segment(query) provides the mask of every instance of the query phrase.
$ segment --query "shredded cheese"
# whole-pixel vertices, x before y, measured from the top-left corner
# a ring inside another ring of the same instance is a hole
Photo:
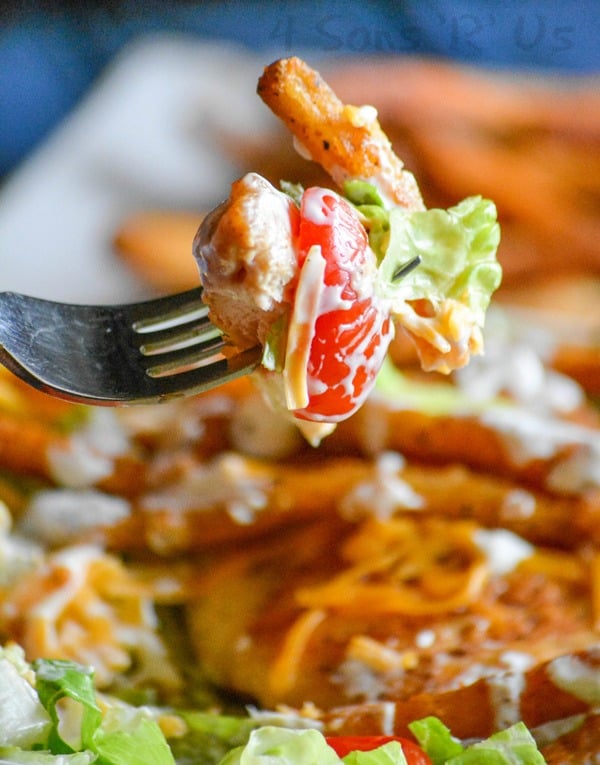
[[[346,543],[343,549],[343,557],[352,565],[325,583],[297,589],[296,596],[298,603],[306,608],[321,608],[350,613],[396,613],[410,615],[420,615],[445,613],[469,605],[479,596],[489,574],[486,556],[474,541],[474,526],[468,523],[418,525],[406,518],[384,521],[369,518]]]
[[[282,697],[293,688],[297,681],[302,659],[310,639],[316,629],[326,617],[326,613],[321,610],[310,610],[303,613],[293,624],[285,636],[283,644],[275,660],[272,664],[269,673],[268,681],[271,692],[275,697]]]
[[[97,687],[107,687],[120,675],[134,669],[138,679],[153,680],[164,687],[173,688],[178,686],[180,679],[168,658],[166,649],[157,631],[158,625],[152,602],[154,593],[145,583],[137,581],[118,559],[104,553],[100,548],[88,544],[64,548],[47,558],[36,568],[24,575],[7,596],[0,610],[0,618],[4,632],[19,639],[29,658],[65,657],[94,667]]]
[[[307,372],[316,319],[319,313],[320,299],[323,287],[326,262],[319,245],[314,245],[310,249],[300,270],[288,335],[286,354],[283,372],[287,405],[290,410],[303,409],[308,405],[309,399]]]

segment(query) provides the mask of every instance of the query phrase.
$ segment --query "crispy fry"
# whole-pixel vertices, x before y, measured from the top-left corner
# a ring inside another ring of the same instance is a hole
[[[407,735],[409,722],[430,715],[432,709],[460,738],[485,737],[498,729],[499,720],[508,713],[532,727],[548,722],[591,711],[589,702],[559,687],[552,678],[561,664],[578,666],[592,675],[598,671],[598,649],[591,649],[542,662],[523,674],[501,673],[490,681],[482,679],[465,687],[442,693],[419,694],[405,700],[376,702],[333,709],[323,716],[326,730],[336,735],[368,733]],[[516,696],[507,692],[511,686],[516,692]],[[504,682],[505,694],[500,693]]]
[[[405,169],[403,163],[395,154],[372,109],[344,105],[316,72],[300,59],[294,57],[278,60],[266,68],[258,84],[258,93],[275,114],[282,119],[296,139],[299,148],[322,166],[341,188],[347,179],[376,179],[380,188],[396,204],[412,209],[422,209],[423,205],[419,189],[412,174]]]
[[[552,360],[553,366],[559,371],[574,379],[592,396],[600,396],[600,345],[593,346],[576,344],[559,346]]]
[[[0,413],[0,464],[3,469],[27,476],[49,480],[51,476],[48,454],[51,448],[64,446],[67,440],[64,436],[52,431],[45,425],[32,420],[24,420]]]
[[[501,225],[504,218],[523,223],[545,242],[544,259],[538,264],[542,272],[583,270],[596,271],[600,268],[597,243],[600,238],[600,227],[592,209],[588,212],[556,175],[552,166],[527,160],[527,154],[497,142],[490,136],[462,132],[448,127],[416,135],[415,140],[421,159],[430,171],[452,179],[454,193],[461,196],[479,193],[493,199],[498,207]],[[499,252],[500,262],[504,264],[502,243]],[[529,202],[524,204],[524,189]],[[565,259],[564,252],[569,252],[569,257]]]
[[[169,497],[177,488],[166,489],[161,507],[154,500],[150,508],[144,509],[144,497],[139,497],[136,513],[105,531],[108,544],[114,549],[132,551],[147,548],[163,556],[168,556],[254,540],[312,519],[338,516],[351,520],[369,515],[372,502],[385,503],[390,515],[416,511],[420,516],[471,519],[489,528],[504,527],[537,544],[550,544],[562,549],[575,548],[586,542],[600,545],[600,492],[571,497],[555,496],[494,475],[478,473],[462,465],[430,466],[412,463],[386,468],[359,458],[342,457],[322,461],[317,464],[272,465],[267,468],[250,461],[247,466],[262,480],[264,506],[253,514],[252,523],[242,523],[220,502],[177,510],[170,506]],[[380,484],[390,483],[388,498]],[[394,492],[403,492],[405,505],[401,497],[394,499]],[[362,492],[367,499],[359,500]]]
[[[184,212],[155,210],[141,212],[126,219],[115,233],[113,243],[116,252],[143,282],[162,293],[176,292],[197,286],[199,282],[198,268],[192,254],[192,241],[202,219],[202,215]]]
[[[564,420],[551,421],[547,417],[525,412],[521,409],[497,411],[497,417],[487,412],[480,414],[434,414],[416,409],[390,408],[389,403],[373,398],[354,417],[340,425],[335,432],[322,447],[323,451],[336,451],[357,448],[368,454],[375,454],[382,450],[396,450],[408,458],[436,465],[460,463],[474,470],[524,483],[539,490],[581,496],[588,486],[585,475],[574,476],[572,485],[561,485],[555,476],[561,465],[565,467],[578,455],[585,460],[585,454],[593,455],[599,438],[599,430],[593,424],[581,430],[576,422],[570,425]],[[546,444],[542,454],[535,446],[540,443]]]
[[[580,650],[595,643],[587,567],[575,554],[557,554],[547,566],[542,552],[541,568],[526,560],[510,572],[491,572],[471,541],[477,527],[470,524],[413,516],[379,524],[369,520],[340,529],[339,522],[321,521],[262,543],[262,547],[234,551],[221,562],[214,560],[205,575],[205,593],[199,601],[189,605],[191,635],[199,655],[211,676],[220,684],[254,696],[267,707],[277,703],[298,705],[311,700],[323,709],[370,698],[401,700],[455,689],[479,679],[470,670],[501,673],[506,659],[515,651],[533,665],[566,652]],[[286,676],[267,683],[275,666]],[[434,577],[430,566],[439,569]],[[226,646],[240,646],[231,652]]]
[[[535,282],[542,274],[564,269],[598,273],[600,258],[598,230],[600,102],[597,78],[572,77],[550,82],[524,76],[518,78],[437,62],[398,58],[356,63],[347,61],[327,67],[327,81],[340,98],[349,103],[373,103],[397,153],[406,158],[416,176],[428,206],[451,205],[464,193],[485,193],[496,202],[503,234],[499,255],[504,268],[504,285],[520,284],[524,277]],[[290,164],[283,140],[269,135],[263,142],[270,177],[291,177],[285,173]],[[283,108],[299,119],[304,112],[289,111],[296,106]],[[277,174],[275,157],[280,156],[281,172]],[[253,159],[262,154],[254,148]],[[306,108],[312,126],[312,112]]]

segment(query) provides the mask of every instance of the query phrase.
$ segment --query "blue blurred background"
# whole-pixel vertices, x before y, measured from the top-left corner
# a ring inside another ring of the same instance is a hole
[[[325,2],[248,2],[241,0],[213,2],[139,2],[135,0],[96,2],[34,2],[26,0],[2,5],[0,24],[0,177],[8,175],[68,112],[74,107],[121,48],[135,38],[161,32],[174,32],[205,39],[231,41],[274,58],[280,55],[316,53],[322,56],[417,54],[503,69],[588,74],[600,72],[600,4],[599,0],[559,1],[510,0],[501,3],[490,0],[409,0],[402,2],[329,0]]]

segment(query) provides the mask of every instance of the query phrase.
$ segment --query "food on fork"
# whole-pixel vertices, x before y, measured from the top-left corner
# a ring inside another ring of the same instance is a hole
[[[485,311],[502,274],[495,257],[499,234],[494,203],[473,196],[446,211],[425,209],[414,178],[395,154],[371,107],[344,106],[319,75],[298,58],[277,61],[266,68],[258,84],[259,95],[292,130],[300,153],[321,162],[339,188],[300,188],[284,182],[280,191],[254,172],[233,183],[230,198],[203,220],[193,245],[212,318],[236,348],[264,347],[259,383],[280,409],[288,411],[310,442],[316,443],[361,407],[372,388],[398,325],[414,340],[424,369],[448,372],[466,364],[472,354],[481,353]],[[398,280],[398,275],[410,261],[421,264]]]

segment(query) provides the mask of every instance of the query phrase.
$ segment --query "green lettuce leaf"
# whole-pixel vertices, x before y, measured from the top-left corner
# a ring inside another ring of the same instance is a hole
[[[434,765],[545,765],[545,761],[537,746],[536,742],[524,723],[520,722],[483,740],[465,747],[455,738],[441,721],[433,716],[409,724],[409,728],[421,746],[428,754]]]
[[[48,739],[50,750],[55,753],[70,753],[75,751],[74,745],[81,749],[91,749],[94,735],[102,720],[102,713],[96,702],[92,670],[74,662],[65,660],[37,660],[33,665],[36,675],[36,687],[40,701],[48,713],[52,722],[52,727]],[[81,712],[80,739],[79,745],[64,740],[59,732],[60,720],[58,704],[65,697],[78,704]]]
[[[38,751],[26,750],[15,747],[11,748],[0,748],[0,763],[15,763],[15,765],[89,765],[96,760],[96,755],[91,752],[79,752],[68,754],[54,754],[48,751]]]
[[[48,749],[52,755],[66,755],[78,752],[91,752],[99,765],[174,765],[175,760],[161,729],[145,710],[123,705],[108,708],[103,712],[97,704],[92,669],[74,662],[65,660],[37,660],[33,665],[36,675],[36,687],[40,701],[50,718],[51,727],[47,742]],[[61,735],[62,727],[65,722],[64,728],[78,727],[79,741],[67,740]],[[71,704],[59,711],[59,703],[66,698]]]
[[[384,203],[376,187],[364,181],[356,180],[349,180],[344,185],[343,194],[358,210],[368,233],[369,243],[379,262],[382,260],[388,246],[390,229],[389,212],[385,207]]]
[[[532,735],[523,723],[517,723],[509,728],[494,734],[486,740],[471,745],[461,753],[449,759],[446,765],[545,765],[545,759],[539,751]]]
[[[409,724],[408,727],[420,745],[426,752],[432,761],[433,765],[443,765],[451,758],[464,753],[464,748],[460,741],[453,737],[449,729],[438,718],[431,716]]]
[[[483,326],[485,313],[493,292],[500,284],[502,271],[495,254],[501,237],[494,203],[475,195],[466,199],[448,210],[434,209],[410,212],[398,207],[389,211],[390,228],[388,248],[379,269],[381,293],[393,301],[397,299],[404,301],[425,298],[433,302],[451,298],[463,303],[470,309],[479,325]],[[419,255],[422,263],[397,283],[393,279],[398,268]]]
[[[274,726],[265,726],[255,730],[251,733],[247,744],[230,751],[219,765],[340,765],[341,761],[335,752],[327,743],[323,735],[315,729],[307,729],[301,730],[282,728]]]
[[[104,765],[174,765],[175,761],[168,744],[157,722],[149,717],[144,709],[128,709],[114,708],[107,711],[102,727],[95,732],[91,749],[99,755],[99,761]]]
[[[384,744],[372,750],[351,752],[343,758],[344,765],[408,765],[401,745],[397,742],[393,741]]]

